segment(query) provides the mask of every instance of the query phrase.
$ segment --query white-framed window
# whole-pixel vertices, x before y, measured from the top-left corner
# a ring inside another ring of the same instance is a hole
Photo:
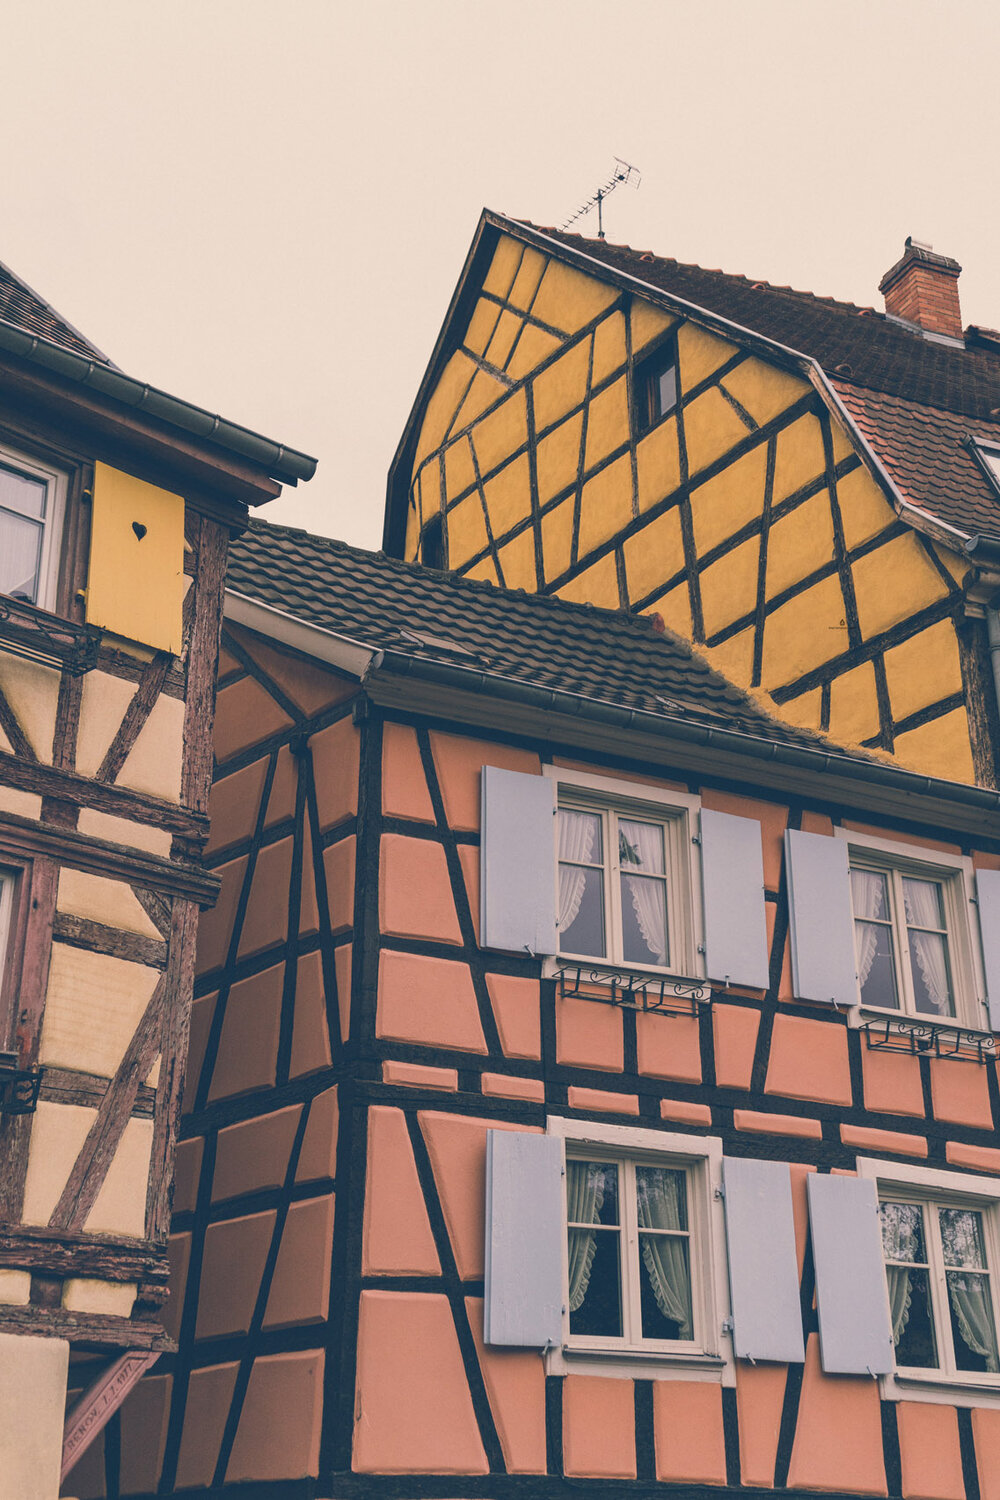
[[[699,911],[700,874],[694,832],[699,800],[691,796],[559,767],[544,768],[558,782],[556,902],[559,957],[680,975],[701,974]]]
[[[28,456],[5,448],[0,448],[0,593],[49,610],[56,608],[61,539],[66,493],[66,476]]]
[[[986,440],[974,439],[971,445],[973,451],[996,490],[1000,493],[1000,444],[992,443]]]
[[[1000,1343],[997,1278],[1000,1273],[1000,1182],[990,1178],[858,1158],[859,1175],[876,1180],[889,1315],[895,1354],[895,1375],[885,1378],[889,1389],[911,1398],[975,1404],[1000,1404]]]
[[[841,829],[836,832],[849,841],[849,863],[859,1004],[865,1012],[907,1016],[974,1029],[988,1027],[976,921],[971,860]]]
[[[638,1363],[647,1374],[649,1362],[716,1380],[725,1378],[722,1325],[729,1308],[720,1188],[722,1149],[720,1140],[558,1118],[549,1121],[549,1133],[561,1135],[565,1148],[565,1208],[563,1345],[548,1355],[552,1371],[597,1367],[627,1375]]]
[[[21,871],[0,866],[0,980],[5,971],[13,933],[15,908],[15,896]]]

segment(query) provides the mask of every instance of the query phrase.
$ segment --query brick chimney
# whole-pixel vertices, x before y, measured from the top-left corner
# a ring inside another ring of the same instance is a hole
[[[882,278],[878,289],[884,294],[886,313],[916,325],[926,332],[961,339],[963,334],[957,282],[962,268],[956,260],[936,253],[931,246],[907,237],[903,255]]]

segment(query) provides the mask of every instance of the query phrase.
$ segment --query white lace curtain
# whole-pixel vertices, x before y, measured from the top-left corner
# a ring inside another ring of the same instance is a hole
[[[911,951],[915,957],[931,1004],[936,1014],[951,1015],[952,1009],[944,938],[939,933],[917,931],[910,928],[908,934]],[[941,926],[939,887],[928,881],[904,880],[907,921],[917,927],[936,928]]]
[[[567,1217],[570,1224],[597,1224],[604,1200],[604,1168],[584,1161],[567,1161]],[[569,1312],[577,1312],[584,1300],[588,1289],[596,1246],[596,1236],[593,1230],[570,1227],[568,1237],[569,1283]]]
[[[854,868],[851,872],[851,885],[854,914],[857,920],[885,918],[884,901],[885,887],[883,874]],[[857,947],[858,977],[862,990],[868,978],[877,950],[878,930],[870,925],[857,926]]]
[[[657,1305],[663,1316],[678,1324],[678,1339],[690,1339],[693,1335],[686,1247],[687,1237],[645,1234],[640,1236],[642,1256]],[[681,1229],[681,1197],[684,1183],[683,1174],[662,1170],[644,1172],[638,1196],[638,1229]]]
[[[651,872],[663,869],[663,832],[660,826],[629,822],[627,836],[623,834],[623,856],[621,860],[624,887],[628,893],[642,937],[656,964],[665,965],[667,961],[667,939],[665,917],[665,887],[662,879],[644,878],[625,873],[626,864],[634,861],[624,857],[624,847],[631,850],[637,867]]]
[[[599,825],[594,815],[562,808],[559,815],[559,859],[587,863],[592,861],[596,833]],[[569,929],[578,916],[585,888],[585,870],[571,865],[559,864],[559,927],[564,932]]]

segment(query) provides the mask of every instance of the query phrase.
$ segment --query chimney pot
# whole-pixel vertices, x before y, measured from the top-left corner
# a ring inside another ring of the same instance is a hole
[[[925,332],[960,339],[963,333],[957,281],[962,268],[957,261],[934,251],[932,246],[908,236],[906,240],[903,255],[885,274],[879,284],[879,289],[884,295],[886,313],[915,325]]]

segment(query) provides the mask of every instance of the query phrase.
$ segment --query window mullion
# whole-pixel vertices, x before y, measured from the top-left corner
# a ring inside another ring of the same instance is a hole
[[[635,1164],[631,1161],[621,1163],[622,1193],[622,1210],[621,1214],[623,1325],[626,1341],[631,1345],[638,1344],[642,1339],[641,1316],[641,1302],[639,1292],[639,1273],[638,1220]]]
[[[913,985],[909,936],[906,922],[902,875],[899,869],[890,869],[893,932],[898,954],[899,981],[901,992],[902,1009],[911,1014],[916,1014],[916,1005]]]
[[[606,948],[608,957],[615,965],[623,962],[623,953],[618,816],[616,812],[609,810],[604,815],[606,834],[605,882],[607,922]]]
[[[941,1369],[950,1374],[955,1374],[956,1364],[951,1329],[947,1283],[941,1239],[937,1204],[925,1203],[923,1207],[930,1278],[932,1282],[932,1306],[939,1351]]]

